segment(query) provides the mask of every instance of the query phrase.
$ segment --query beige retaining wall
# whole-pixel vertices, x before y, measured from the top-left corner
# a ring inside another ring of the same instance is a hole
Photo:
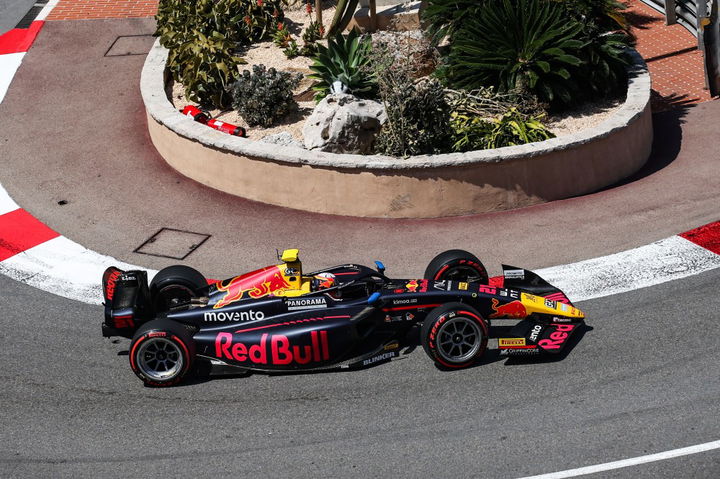
[[[626,102],[614,115],[597,127],[571,135],[526,145],[458,154],[426,155],[405,159],[386,157],[324,153],[237,138],[211,129],[182,115],[170,104],[164,89],[165,49],[156,44],[148,56],[142,73],[141,88],[147,111],[149,132],[156,149],[170,165],[184,175],[216,189],[261,202],[322,213],[369,217],[424,218],[469,214],[511,209],[591,192],[612,184],[636,172],[647,160],[652,146],[652,121],[650,109],[650,78],[644,63],[637,53],[630,77]]]

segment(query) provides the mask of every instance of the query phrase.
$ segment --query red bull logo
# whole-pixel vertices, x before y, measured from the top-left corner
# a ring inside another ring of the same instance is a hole
[[[492,308],[495,312],[488,317],[493,318],[504,318],[521,319],[527,317],[527,311],[522,302],[518,300],[498,306],[500,302],[496,299],[492,299]]]
[[[227,305],[247,297],[258,299],[278,291],[290,288],[290,284],[286,281],[281,272],[279,267],[275,266],[266,268],[227,280],[222,282],[217,285],[217,290],[226,294],[212,307],[215,309],[221,308]]]
[[[428,287],[428,280],[411,280],[404,286],[408,292],[426,292]]]

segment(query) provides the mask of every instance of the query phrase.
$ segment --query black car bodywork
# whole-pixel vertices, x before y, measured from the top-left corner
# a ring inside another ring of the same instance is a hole
[[[106,307],[103,335],[133,337],[130,352],[131,368],[149,385],[170,385],[180,380],[196,359],[218,366],[261,371],[294,371],[363,366],[393,359],[407,346],[409,333],[419,325],[422,346],[438,366],[448,368],[465,367],[477,361],[487,347],[490,323],[500,320],[512,320],[517,323],[504,337],[497,338],[497,347],[503,355],[559,354],[583,323],[584,314],[573,306],[564,294],[528,270],[504,265],[504,277],[491,285],[458,268],[457,253],[447,265],[436,266],[421,279],[391,279],[385,276],[382,264],[376,269],[350,264],[322,270],[341,279],[331,288],[290,296],[279,294],[236,294],[229,301],[228,281],[197,288],[192,295],[162,311],[153,307],[151,286],[143,271],[123,272],[112,267],[107,270],[103,281]],[[472,262],[485,271],[480,262],[473,257]],[[462,273],[459,281],[452,275],[453,271]]]

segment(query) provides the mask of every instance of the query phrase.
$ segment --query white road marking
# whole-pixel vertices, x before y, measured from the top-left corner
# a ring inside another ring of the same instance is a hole
[[[0,184],[0,215],[2,215],[19,209],[19,206],[12,199]]]
[[[59,0],[50,0],[38,14],[36,18],[35,17],[35,21],[38,21],[45,20],[48,15],[53,8],[59,3]]]
[[[11,83],[16,72],[20,65],[25,54],[25,52],[15,53],[0,55],[0,102],[2,102]]]
[[[63,297],[91,304],[102,304],[101,278],[105,269],[113,265],[125,270],[142,268],[119,261],[114,258],[96,253],[62,236],[36,246],[0,262],[0,273],[34,287]],[[149,281],[158,272],[154,270],[148,270]]]
[[[710,442],[673,450],[606,463],[563,471],[519,478],[522,479],[558,479],[574,477],[617,469],[684,456],[700,453],[720,448],[720,440]]]
[[[645,246],[610,255],[569,264],[534,271],[551,284],[564,291],[571,301],[577,302],[612,295],[652,286],[698,274],[720,267],[720,256],[679,236],[673,236]]]

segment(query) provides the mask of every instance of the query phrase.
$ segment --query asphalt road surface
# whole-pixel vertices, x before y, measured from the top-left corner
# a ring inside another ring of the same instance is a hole
[[[49,295],[0,276],[0,310],[2,378],[0,417],[0,476],[128,477],[167,474],[250,477],[516,477],[575,468],[693,445],[720,439],[718,298],[719,269],[684,280],[578,304],[588,314],[590,329],[562,361],[512,363],[489,356],[484,365],[456,372],[439,372],[420,348],[400,360],[356,372],[241,377],[203,380],[168,389],[146,388],[131,372],[126,355],[128,340],[113,342],[100,336],[102,309]],[[602,477],[671,477],[716,478],[720,473],[720,450],[603,473]]]
[[[36,2],[35,0],[0,0],[0,35],[14,28],[17,24],[31,8]]]

